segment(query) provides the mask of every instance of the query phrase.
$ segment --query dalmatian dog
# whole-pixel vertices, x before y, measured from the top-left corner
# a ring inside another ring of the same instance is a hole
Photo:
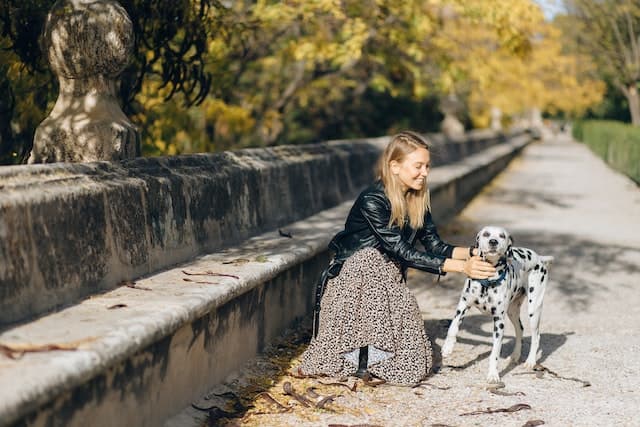
[[[553,257],[539,255],[531,249],[513,246],[513,240],[504,228],[495,226],[486,226],[480,230],[476,237],[476,245],[482,258],[496,267],[496,274],[491,278],[482,280],[467,278],[457,308],[455,316],[450,325],[442,350],[443,359],[451,355],[461,321],[470,307],[474,306],[483,313],[491,315],[493,319],[493,346],[490,356],[487,380],[491,383],[498,383],[500,379],[497,367],[505,328],[505,313],[515,328],[515,344],[510,363],[518,363],[521,355],[523,327],[520,317],[521,306],[524,300],[528,301],[527,308],[531,331],[531,348],[525,363],[526,368],[532,369],[536,363],[540,336],[539,328],[544,295],[549,277],[548,265],[553,261]]]

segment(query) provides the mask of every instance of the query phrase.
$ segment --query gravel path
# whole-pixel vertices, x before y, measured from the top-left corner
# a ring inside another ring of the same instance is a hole
[[[632,181],[611,170],[583,146],[564,136],[532,145],[462,211],[447,227],[441,227],[441,235],[453,243],[469,245],[481,225],[504,225],[514,237],[516,246],[525,246],[555,258],[543,309],[540,364],[548,370],[530,373],[521,365],[508,367],[506,358],[513,347],[513,328],[508,324],[499,367],[505,387],[492,392],[485,385],[491,341],[491,319],[472,310],[462,325],[452,357],[442,362],[438,355],[464,279],[462,275],[450,274],[435,284],[433,276],[413,270],[408,279],[423,312],[426,329],[434,342],[439,370],[419,387],[372,386],[350,377],[340,384],[337,379],[299,379],[285,373],[295,366],[308,338],[308,328],[292,332],[272,352],[248,365],[243,374],[218,387],[197,405],[214,408],[202,425],[298,426],[360,425],[381,426],[532,426],[541,424],[555,426],[640,426],[637,406],[640,401],[640,291],[640,191]],[[309,409],[282,390],[287,381],[300,394],[311,388]],[[524,359],[528,351],[529,330],[525,319]],[[479,413],[488,409],[511,409],[515,412]],[[268,401],[270,396],[285,407]],[[355,383],[356,391],[347,388]]]

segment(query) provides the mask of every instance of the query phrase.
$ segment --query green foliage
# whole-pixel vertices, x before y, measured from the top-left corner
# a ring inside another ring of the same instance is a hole
[[[573,127],[573,136],[587,145],[599,156],[615,169],[627,175],[637,183],[640,184],[640,129],[631,125],[613,121],[595,120],[589,120],[575,123]]]
[[[120,93],[124,111],[141,130],[143,155],[179,154],[388,134],[404,128],[436,132],[441,122],[440,98],[455,95],[467,107],[458,113],[466,123],[488,127],[491,108],[499,108],[508,122],[534,107],[546,111],[581,111],[600,99],[599,83],[573,73],[576,65],[587,63],[560,51],[559,38],[545,22],[539,8],[530,0],[504,0],[496,3],[483,0],[289,0],[283,3],[271,0],[120,0],[131,17],[136,35],[134,59],[121,78]],[[0,68],[0,87],[15,95],[0,103],[0,114],[7,110],[10,120],[0,120],[0,133],[3,137],[0,162],[20,161],[29,152],[35,128],[58,96],[52,78],[37,47],[41,26],[53,0],[0,0],[0,64],[9,63],[7,75]]]
[[[597,67],[597,71],[601,78],[607,81],[609,89],[613,88],[626,97],[631,121],[635,126],[640,126],[640,99],[637,92],[640,85],[640,49],[638,43],[640,39],[640,3],[636,0],[566,0],[568,15],[557,21],[569,41],[570,49],[591,56]],[[615,104],[603,108],[608,109],[617,107],[615,98],[608,97]]]

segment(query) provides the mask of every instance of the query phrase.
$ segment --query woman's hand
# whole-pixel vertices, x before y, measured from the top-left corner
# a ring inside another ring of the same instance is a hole
[[[483,261],[479,256],[475,255],[464,262],[463,270],[462,272],[471,278],[476,279],[484,279],[494,276],[496,271],[494,267],[490,263]]]

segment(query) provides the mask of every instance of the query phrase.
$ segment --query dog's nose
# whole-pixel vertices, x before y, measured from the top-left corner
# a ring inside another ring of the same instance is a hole
[[[498,245],[498,241],[495,239],[491,239],[490,238],[489,243],[492,246],[496,246]]]

